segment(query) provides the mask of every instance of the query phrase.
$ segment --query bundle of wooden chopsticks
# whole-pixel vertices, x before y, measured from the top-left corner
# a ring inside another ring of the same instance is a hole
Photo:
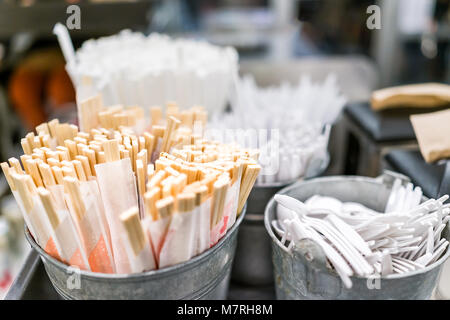
[[[142,134],[136,134],[134,126],[143,114],[140,108],[99,107],[97,113],[91,113],[89,123],[83,124],[89,131],[79,131],[77,126],[53,120],[38,126],[35,133],[29,133],[21,141],[25,154],[18,159],[12,158],[1,166],[13,193],[22,211],[29,230],[38,244],[49,254],[65,263],[96,272],[113,273],[133,273],[167,266],[186,261],[210,248],[231,228],[242,209],[260,170],[257,160],[258,152],[220,143],[207,141],[192,133],[191,128],[195,120],[205,121],[204,111],[200,108],[180,112],[174,104],[168,106],[166,121],[162,116],[162,108],[151,108],[151,125],[145,126]],[[154,162],[151,156],[158,153]]]

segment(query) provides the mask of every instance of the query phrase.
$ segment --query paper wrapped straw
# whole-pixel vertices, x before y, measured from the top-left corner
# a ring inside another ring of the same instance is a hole
[[[298,84],[291,85],[283,83],[278,86],[263,88],[258,87],[254,79],[249,76],[240,79],[236,78],[235,87],[236,91],[232,101],[232,112],[214,115],[208,125],[205,137],[209,139],[216,140],[226,143],[236,143],[248,148],[259,148],[259,162],[263,168],[257,184],[262,185],[277,183],[289,183],[300,177],[308,175],[318,163],[322,163],[326,161],[328,154],[327,149],[331,124],[335,122],[346,102],[345,96],[340,95],[335,75],[328,75],[324,82],[313,83],[309,77],[301,77]]]
[[[222,48],[204,42],[185,39],[172,39],[167,36],[154,33],[147,36],[125,30],[116,35],[86,41],[73,57],[73,48],[68,49],[71,43],[66,30],[59,24],[54,27],[67,62],[66,68],[76,88],[92,87],[94,92],[101,94],[106,104],[137,105],[145,106],[162,105],[167,101],[177,101],[182,109],[198,104],[206,106],[210,112],[222,111],[228,101],[233,75],[238,69],[238,54],[232,47]]]

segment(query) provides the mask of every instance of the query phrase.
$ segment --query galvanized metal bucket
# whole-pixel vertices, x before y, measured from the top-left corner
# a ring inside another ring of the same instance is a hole
[[[233,264],[231,277],[233,281],[241,284],[255,286],[269,285],[273,283],[273,268],[271,260],[271,241],[264,227],[264,210],[266,205],[274,194],[285,187],[287,184],[275,184],[264,186],[255,186],[250,193],[247,204],[247,212],[239,232],[235,258]]]
[[[26,229],[26,237],[33,248],[39,253],[51,282],[58,293],[65,299],[148,299],[163,300],[204,299],[223,300],[227,297],[232,261],[234,257],[239,226],[244,218],[246,207],[227,234],[212,248],[184,263],[161,269],[143,273],[126,275],[118,274],[103,274],[76,270],[51,257],[40,248]]]
[[[437,283],[438,277],[444,263],[450,255],[449,248],[440,259],[431,265],[419,271],[411,272],[406,275],[396,274],[384,276],[378,279],[369,279],[355,276],[351,277],[353,284],[351,289],[346,288],[337,274],[333,271],[326,267],[326,258],[320,247],[310,240],[302,240],[295,244],[295,249],[289,252],[272,230],[271,221],[276,219],[276,202],[272,198],[265,210],[265,227],[272,240],[272,259],[274,267],[275,285],[277,299],[429,299]],[[383,211],[390,193],[393,181],[392,176],[386,174],[378,178],[371,178],[352,176],[340,176],[317,178],[295,184],[280,191],[279,193],[288,195],[303,201],[316,194],[334,197],[342,201],[349,201],[358,202],[377,211]],[[446,238],[450,239],[448,225],[443,234]]]
[[[282,189],[298,180],[288,182],[267,184],[253,187],[247,202],[247,212],[238,235],[238,242],[236,250],[236,255],[233,263],[232,274],[232,281],[242,284],[253,286],[263,286],[273,284],[273,268],[271,260],[272,253],[271,246],[271,241],[264,227],[264,213],[266,205],[275,194]],[[320,161],[313,161],[309,167],[306,178],[318,176],[324,172],[328,166],[329,162],[329,155],[327,154],[326,158]]]

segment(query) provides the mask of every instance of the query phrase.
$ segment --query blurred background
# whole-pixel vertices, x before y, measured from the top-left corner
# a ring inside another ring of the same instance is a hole
[[[76,49],[87,39],[113,34],[127,28],[147,34],[153,32],[207,40],[214,44],[234,47],[239,51],[240,73],[253,75],[259,85],[265,86],[285,81],[297,81],[300,74],[308,74],[314,79],[323,79],[330,71],[337,75],[341,89],[351,103],[368,101],[374,89],[393,85],[431,81],[450,83],[450,2],[446,0],[250,0],[246,1],[224,0],[179,0],[163,1],[141,0],[132,1],[110,0],[0,0],[0,161],[5,161],[12,156],[18,156],[21,151],[19,140],[36,125],[55,117],[71,121],[76,117],[75,93],[70,79],[65,70],[65,63],[52,29],[56,22],[65,22],[68,16],[66,10],[69,5],[76,4],[81,8],[81,29],[69,31]],[[1,177],[0,196],[0,298],[5,293],[22,261],[28,246],[22,241],[23,223],[19,211],[10,195],[5,180]],[[367,26],[367,8],[374,3],[381,8],[381,30],[370,30]],[[334,156],[327,173],[343,173],[346,168],[338,152],[330,152]],[[340,131],[338,124],[334,130]]]

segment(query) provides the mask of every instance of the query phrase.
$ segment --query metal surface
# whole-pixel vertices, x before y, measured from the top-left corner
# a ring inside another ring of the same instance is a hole
[[[252,214],[248,213],[238,235],[238,244],[236,250],[236,256],[233,263],[232,274],[232,280],[242,285],[259,286],[269,285],[273,283],[273,269],[271,261],[271,246],[270,239],[264,229],[263,220],[263,215],[259,214]]]
[[[113,274],[102,274],[83,271],[79,272],[80,289],[69,289],[68,283],[76,283],[77,275],[64,264],[46,254],[34,241],[27,230],[26,236],[31,245],[40,255],[51,282],[58,293],[65,299],[174,299],[178,300],[187,299],[226,299],[227,295],[232,261],[233,260],[239,226],[245,215],[245,209],[236,221],[234,225],[216,245],[200,255],[191,259],[187,262],[159,270],[136,274],[125,275]]]
[[[22,267],[5,297],[5,300],[57,300],[61,298],[52,286],[46,273],[43,264],[37,251],[31,249]]]
[[[241,231],[238,236],[238,241],[235,259],[233,263],[232,274],[232,280],[240,284],[252,286],[265,286],[273,284],[273,268],[271,260],[272,252],[270,239],[264,227],[264,211],[267,204],[274,194],[288,185],[299,180],[295,180],[290,183],[276,183],[271,185],[255,186],[250,193],[247,203],[247,213],[245,218],[241,227]],[[329,154],[323,161],[314,163],[307,177],[318,176],[322,174],[328,166],[329,162]]]
[[[450,256],[450,249],[436,262],[421,270],[409,273],[406,275],[396,274],[380,277],[378,285],[376,280],[352,276],[353,286],[350,290],[345,288],[339,276],[333,271],[326,267],[326,259],[320,247],[310,240],[304,240],[297,243],[296,249],[289,252],[273,232],[270,222],[276,218],[276,207],[275,202],[272,198],[267,207],[265,213],[265,227],[272,240],[272,246],[276,293],[278,299],[427,299],[431,296],[444,262]],[[337,176],[333,177],[318,178],[297,183],[279,192],[303,201],[316,194],[335,197],[342,201],[354,201],[378,211],[383,211],[390,193],[391,184],[387,182],[393,179],[377,179],[353,176]],[[449,231],[447,226],[443,236],[450,240]],[[305,257],[306,252],[314,257],[311,263]]]
[[[361,129],[359,125],[345,113],[344,114],[343,120],[345,128],[344,140],[343,144],[346,150],[346,157],[344,167],[345,174],[355,174],[364,176],[375,177],[380,173],[381,169],[382,160],[385,155],[391,151],[398,149],[413,150],[418,148],[417,141],[413,140],[403,140],[395,142],[383,142],[377,143],[368,135],[366,131]],[[357,141],[357,147],[348,145],[352,136]]]
[[[18,300],[22,298],[26,287],[28,286],[31,281],[33,275],[39,264],[39,255],[35,250],[31,250],[17,276],[11,286],[6,296],[5,295],[5,300]]]
[[[138,1],[115,1],[93,2],[83,1],[75,4],[80,8],[81,16],[81,29],[70,32],[74,38],[81,37],[101,36],[114,33],[126,28],[139,29],[143,30],[148,26],[149,20],[147,15],[151,10],[154,0],[140,0]],[[0,1],[0,38],[6,39],[22,32],[27,32],[39,37],[55,38],[51,31],[56,22],[65,23],[73,12],[67,13],[67,9],[71,4],[61,1],[36,1],[28,6],[23,6],[11,3],[7,3]]]

